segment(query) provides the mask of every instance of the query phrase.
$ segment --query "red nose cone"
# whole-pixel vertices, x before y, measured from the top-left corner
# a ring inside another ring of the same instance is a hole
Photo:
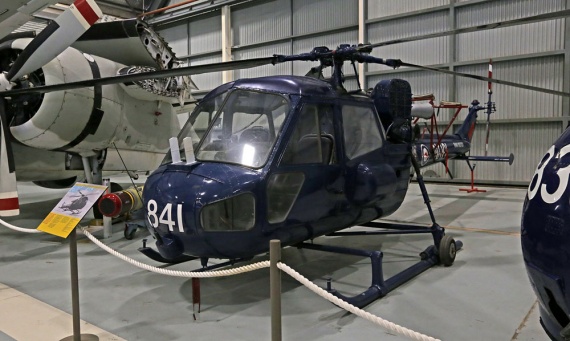
[[[117,216],[121,213],[122,209],[122,202],[118,195],[114,193],[110,193],[102,196],[98,204],[99,209],[103,215],[109,217],[113,217]]]

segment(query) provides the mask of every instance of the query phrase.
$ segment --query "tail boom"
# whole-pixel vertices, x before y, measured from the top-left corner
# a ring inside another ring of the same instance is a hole
[[[481,161],[500,162],[508,162],[511,166],[514,160],[514,154],[512,153],[508,156],[459,156],[455,158],[461,160],[477,161]]]

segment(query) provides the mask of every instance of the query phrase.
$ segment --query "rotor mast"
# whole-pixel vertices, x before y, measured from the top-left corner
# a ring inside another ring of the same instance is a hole
[[[335,50],[331,50],[327,47],[323,46],[314,48],[311,52],[294,55],[273,55],[277,63],[289,61],[319,61],[321,66],[311,69],[309,75],[320,75],[322,78],[322,69],[329,66],[333,68],[332,75],[330,83],[336,90],[345,91],[343,84],[344,82],[343,66],[345,61],[350,61],[353,65],[355,62],[364,63],[370,63],[381,64],[396,68],[401,65],[400,59],[386,59],[378,58],[368,55],[372,50],[371,44],[362,44],[356,45],[342,44]],[[355,70],[356,76],[358,76],[356,69]]]

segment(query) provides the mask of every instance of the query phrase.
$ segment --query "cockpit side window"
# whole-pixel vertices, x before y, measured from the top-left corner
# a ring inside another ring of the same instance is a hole
[[[382,133],[379,124],[376,113],[369,107],[364,106],[344,105],[342,109],[343,129],[345,152],[347,158],[352,159],[378,149],[382,147],[383,143]]]
[[[200,140],[205,134],[210,123],[214,118],[217,112],[220,108],[226,96],[227,92],[225,92],[213,98],[200,102],[190,114],[185,124],[178,135],[178,142],[182,161],[186,161],[183,140],[188,137],[191,139],[194,150],[195,150]],[[165,157],[162,163],[163,164],[172,162],[171,155],[169,151],[165,156]]]
[[[334,142],[333,111],[331,105],[323,104],[305,104],[302,109],[283,156],[280,164],[303,164],[318,163],[331,164],[336,162],[334,155]]]
[[[202,141],[196,151],[196,158],[200,161],[211,161],[238,164],[254,168],[260,168],[266,163],[274,144],[280,133],[281,127],[289,110],[289,101],[283,95],[239,89],[232,92],[216,117],[207,134],[203,136]]]

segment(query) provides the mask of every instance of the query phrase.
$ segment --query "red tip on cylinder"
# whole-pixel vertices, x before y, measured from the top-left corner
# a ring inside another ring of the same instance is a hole
[[[111,217],[115,217],[119,215],[122,210],[122,201],[117,194],[113,193],[109,193],[102,196],[99,201],[98,206],[100,211],[104,216]]]

